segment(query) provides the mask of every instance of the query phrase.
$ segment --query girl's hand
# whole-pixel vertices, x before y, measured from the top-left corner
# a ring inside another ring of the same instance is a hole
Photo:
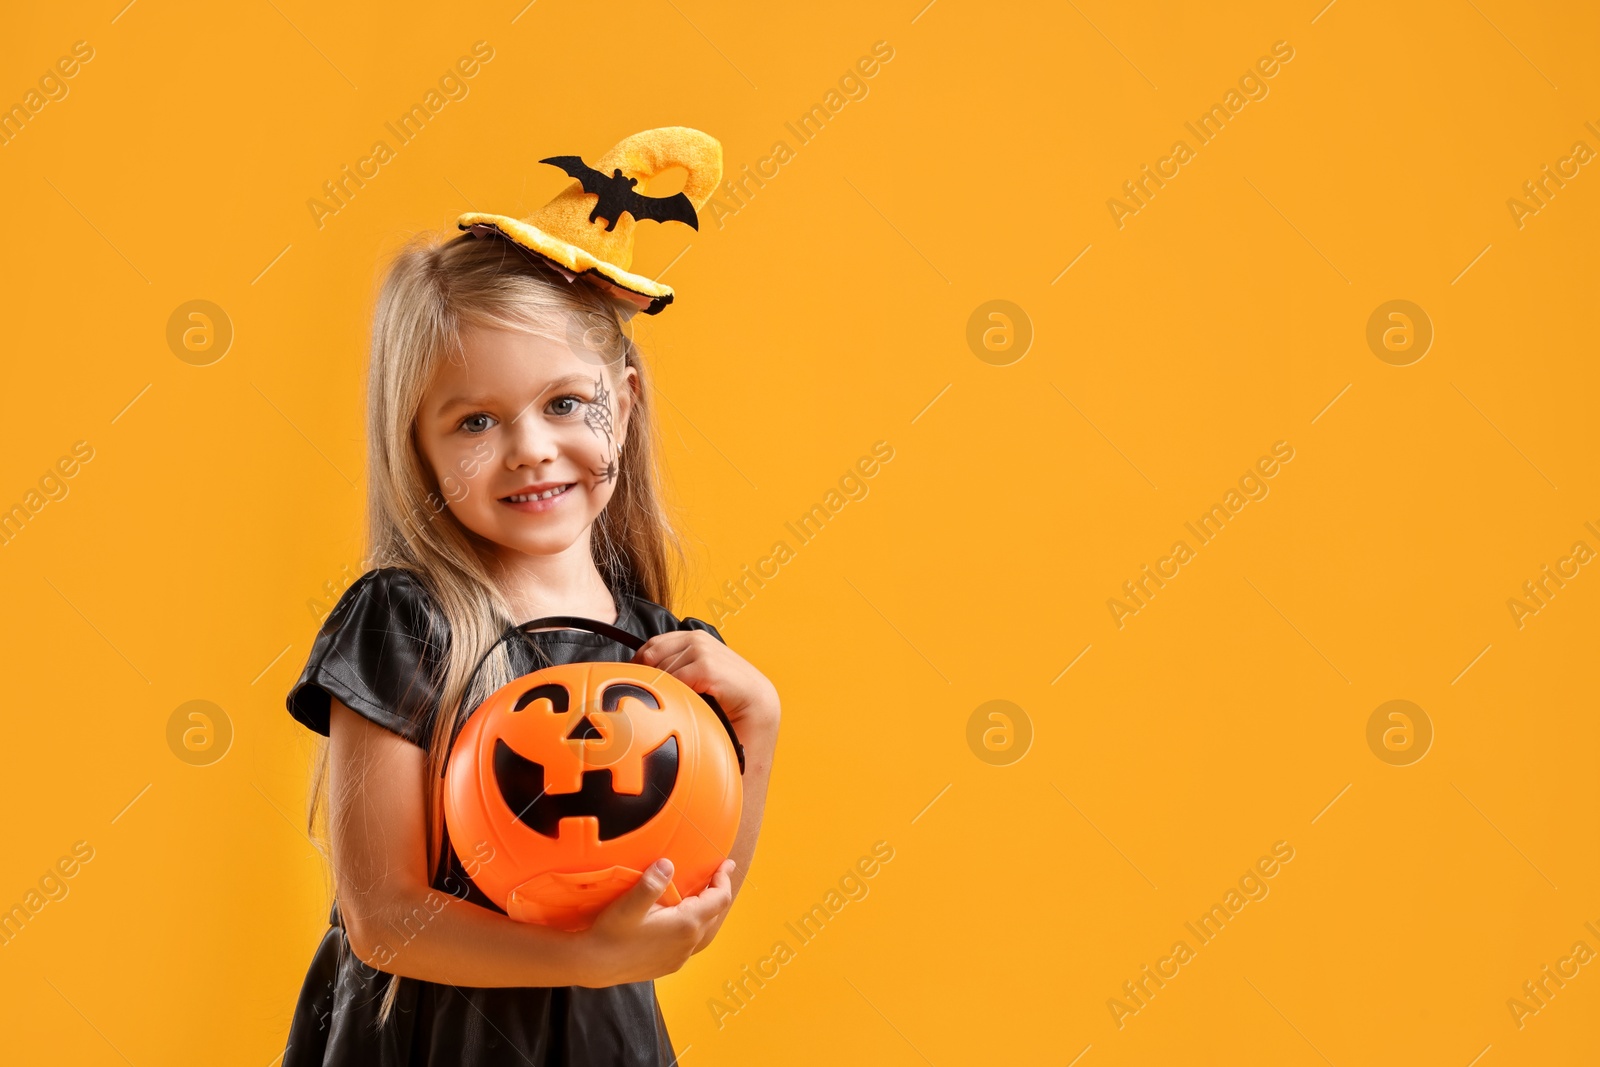
[[[704,891],[669,907],[656,903],[671,877],[671,861],[663,857],[645,871],[637,883],[600,912],[589,929],[581,934],[591,973],[580,985],[599,987],[650,980],[678,971],[699,946],[717,928],[731,905],[733,896],[729,875],[736,863],[725,859]]]
[[[634,655],[633,662],[662,669],[698,692],[712,695],[739,733],[740,725],[776,728],[780,713],[779,698],[774,685],[749,662],[704,630],[669,631],[648,639]]]

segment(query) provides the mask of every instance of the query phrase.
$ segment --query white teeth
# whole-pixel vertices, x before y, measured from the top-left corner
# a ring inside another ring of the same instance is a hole
[[[526,502],[537,500],[547,499],[566,491],[568,487],[562,486],[536,494],[523,494],[515,495],[505,498],[511,502]]]

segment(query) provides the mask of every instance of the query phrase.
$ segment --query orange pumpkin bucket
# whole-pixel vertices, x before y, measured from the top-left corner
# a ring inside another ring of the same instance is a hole
[[[709,695],[701,695],[662,669],[629,663],[580,662],[546,667],[504,685],[473,712],[455,740],[445,767],[445,818],[452,841],[479,856],[490,855],[472,872],[472,881],[513,919],[571,930],[587,929],[596,914],[636,882],[644,869],[661,855],[671,859],[675,873],[658,901],[669,906],[704,889],[732,846],[741,816],[743,754],[727,718]],[[518,630],[562,626],[602,633],[636,650],[644,642],[612,625],[571,617],[552,617],[523,624]]]

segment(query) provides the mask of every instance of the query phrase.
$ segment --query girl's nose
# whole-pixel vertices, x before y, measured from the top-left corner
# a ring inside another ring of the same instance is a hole
[[[529,410],[511,421],[508,427],[505,462],[509,470],[523,466],[536,466],[556,459],[559,454],[558,438],[556,433]]]

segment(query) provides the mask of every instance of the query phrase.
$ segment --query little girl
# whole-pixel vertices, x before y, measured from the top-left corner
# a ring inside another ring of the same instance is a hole
[[[629,309],[614,291],[565,274],[502,236],[480,230],[407,247],[388,271],[376,305],[369,383],[368,571],[347,590],[325,622],[287,706],[296,719],[323,736],[313,776],[312,829],[324,792],[336,899],[296,1006],[283,1065],[588,1065],[666,1067],[676,1061],[651,980],[675,971],[713,939],[744,879],[759,833],[781,708],[775,687],[703,621],[671,614],[669,553],[682,557],[658,493],[652,392],[638,351],[623,329]],[[629,660],[665,670],[722,706],[745,751],[742,815],[732,852],[704,891],[670,907],[657,903],[672,873],[664,858],[580,933],[509,920],[471,881],[480,856],[453,848],[443,825],[441,773],[455,734],[479,702],[507,681],[552,663]],[[604,636],[562,628],[515,634],[515,624],[557,614],[607,622],[647,640],[637,654]]]

